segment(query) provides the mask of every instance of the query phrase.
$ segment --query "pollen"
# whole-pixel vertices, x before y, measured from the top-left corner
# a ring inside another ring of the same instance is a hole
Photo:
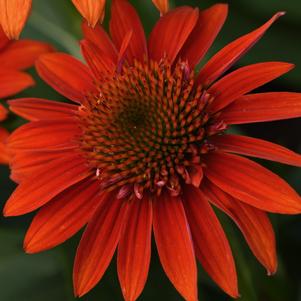
[[[173,195],[178,195],[181,191],[181,183],[192,183],[194,177],[201,173],[202,164],[201,155],[211,150],[206,139],[212,132],[212,126],[210,122],[210,116],[207,109],[213,98],[200,86],[195,86],[195,73],[191,71],[186,63],[179,61],[175,66],[171,66],[165,59],[160,62],[141,63],[137,61],[130,67],[124,66],[120,73],[109,77],[99,87],[99,97],[90,99],[87,106],[82,112],[80,122],[83,133],[81,141],[81,148],[87,157],[88,161],[95,170],[103,188],[111,190],[120,187],[120,196],[125,196],[134,192],[138,198],[142,198],[145,191],[161,193],[162,189],[166,189]]]

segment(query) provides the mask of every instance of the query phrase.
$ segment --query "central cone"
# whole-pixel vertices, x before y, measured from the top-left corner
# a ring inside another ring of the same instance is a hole
[[[171,67],[166,61],[159,63],[153,62],[142,64],[136,61],[133,67],[124,67],[121,73],[107,78],[100,88],[100,97],[90,101],[81,118],[81,126],[84,133],[81,147],[89,160],[90,164],[94,167],[104,189],[122,188],[122,192],[133,190],[138,197],[142,197],[143,191],[148,190],[160,194],[162,189],[167,188],[172,194],[177,195],[181,189],[181,180],[191,184],[191,176],[195,174],[196,165],[201,166],[201,155],[204,151],[204,147],[210,119],[206,109],[210,101],[210,95],[200,87],[195,86],[194,73],[189,71],[186,63],[178,62],[175,67]]]

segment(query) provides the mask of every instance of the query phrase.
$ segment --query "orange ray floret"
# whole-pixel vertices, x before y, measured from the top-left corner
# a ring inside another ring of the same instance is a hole
[[[255,256],[271,275],[277,270],[275,234],[266,212],[289,214],[301,214],[301,199],[297,192],[278,176],[260,165],[240,155],[266,159],[301,167],[301,155],[273,143],[254,138],[228,134],[227,129],[233,124],[301,117],[301,94],[288,92],[251,93],[255,89],[292,70],[293,64],[281,62],[268,62],[241,67],[222,77],[225,72],[262,37],[266,31],[283,13],[276,14],[264,25],[224,47],[198,71],[193,69],[203,59],[226,19],[228,8],[226,4],[218,4],[204,10],[185,6],[167,11],[168,1],[154,1],[162,14],[147,40],[141,21],[134,7],[126,0],[112,0],[110,35],[98,24],[94,29],[84,21],[83,26],[84,38],[81,42],[81,48],[86,64],[66,54],[54,53],[42,55],[36,63],[37,72],[49,85],[75,103],[69,104],[35,98],[28,98],[9,101],[11,110],[30,121],[12,134],[8,141],[13,179],[20,184],[6,204],[3,213],[8,216],[19,215],[39,209],[25,237],[24,246],[27,253],[40,252],[58,245],[86,226],[77,251],[73,274],[75,296],[83,296],[100,281],[116,252],[118,276],[125,301],[135,301],[140,296],[147,279],[151,254],[151,239],[153,231],[160,261],[168,278],[185,300],[198,301],[197,272],[197,259],[221,289],[234,298],[239,296],[235,263],[229,243],[212,206],[224,211],[238,226]]]

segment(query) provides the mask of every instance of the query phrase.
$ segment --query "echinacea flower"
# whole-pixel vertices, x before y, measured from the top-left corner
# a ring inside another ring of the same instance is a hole
[[[52,48],[47,44],[31,40],[9,41],[0,25],[0,98],[3,99],[18,93],[34,84],[34,82],[30,75],[21,71],[32,66],[39,55],[43,54],[52,50]],[[0,163],[8,163],[8,155],[5,148],[5,143],[8,136],[8,131],[3,128],[0,128]],[[0,122],[6,119],[8,113],[5,107],[0,104]]]
[[[21,32],[30,14],[32,6],[32,0],[0,0],[0,25],[3,27],[4,31],[9,39],[18,39]],[[100,19],[102,19],[104,15],[105,0],[72,0],[72,2],[84,18],[86,18],[90,25],[94,27]]]
[[[75,103],[69,104],[34,98],[18,99],[10,102],[10,109],[31,122],[16,130],[9,139],[12,177],[19,185],[6,204],[4,211],[5,216],[17,216],[39,209],[25,237],[24,247],[27,253],[36,253],[59,245],[87,225],[79,245],[75,260],[73,277],[76,296],[82,296],[92,289],[103,276],[116,250],[118,275],[125,301],[135,301],[141,293],[147,278],[151,254],[151,237],[153,232],[161,263],[167,276],[186,301],[197,301],[197,258],[214,281],[233,298],[238,296],[236,269],[230,247],[225,234],[212,208],[216,206],[230,216],[240,228],[254,254],[271,275],[277,268],[274,232],[266,212],[296,214],[301,212],[301,197],[282,179],[257,163],[240,155],[262,158],[301,167],[301,156],[281,146],[255,138],[230,134],[226,131],[230,125],[300,117],[301,113],[301,94],[288,92],[248,93],[294,68],[292,64],[281,62],[263,62],[243,67],[222,76],[244,54],[261,38],[266,31],[283,13],[278,13],[259,28],[237,39],[218,52],[198,72],[194,71],[196,65],[201,61],[220,30],[227,16],[227,4],[217,4],[205,10],[183,6],[163,13],[147,39],[136,11],[127,0],[113,0],[111,9],[110,36],[99,26],[93,29],[83,24],[84,39],[81,46],[87,65],[66,54],[58,53],[42,55],[36,65],[39,74],[50,86]]]

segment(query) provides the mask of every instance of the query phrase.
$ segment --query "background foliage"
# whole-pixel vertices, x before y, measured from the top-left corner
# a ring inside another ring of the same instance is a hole
[[[28,215],[24,217],[0,219],[0,301],[70,301],[75,300],[72,291],[72,264],[79,235],[57,248],[37,255],[25,255],[22,250],[22,239],[33,215]],[[256,47],[240,60],[239,65],[272,60],[282,60],[296,63],[297,67],[287,75],[260,90],[291,91],[301,92],[301,41],[300,37],[301,23],[301,0],[251,0],[230,0],[230,13],[226,24],[210,52],[209,56],[235,38],[259,26],[278,10],[287,11],[287,15],[279,20],[269,31]],[[301,301],[301,291],[300,257],[301,251],[301,216],[272,216],[278,242],[279,268],[275,276],[267,277],[264,270],[251,254],[241,235],[226,216],[219,214],[230,240],[237,264],[241,297],[239,301]],[[81,19],[69,0],[39,0],[34,2],[33,12],[22,37],[52,42],[58,50],[68,52],[79,57],[78,41],[81,37],[80,26]],[[266,139],[281,144],[301,153],[301,119],[238,127],[236,130],[252,136]],[[160,266],[156,252],[154,247],[151,268],[147,286],[139,300],[155,300],[176,301],[181,299],[167,279]],[[116,264],[114,260],[103,280],[92,292],[82,299],[83,301],[106,300],[122,301],[121,292],[117,281]],[[222,301],[231,300],[212,283],[200,266],[199,277],[200,300]],[[301,194],[301,169],[262,161],[260,162],[287,179]],[[147,34],[158,17],[158,13],[152,5],[150,0],[132,0],[142,16]],[[34,70],[30,70],[37,81],[37,86],[22,93],[17,97],[34,96],[65,101],[36,77]],[[0,166],[0,181],[1,185],[0,200],[2,207],[15,185],[8,180],[9,172],[7,167]],[[205,8],[217,2],[209,0],[174,0],[171,5],[182,5],[187,4]],[[4,125],[11,130],[23,122],[15,116],[11,116]],[[109,11],[107,11],[105,27],[109,16]]]

